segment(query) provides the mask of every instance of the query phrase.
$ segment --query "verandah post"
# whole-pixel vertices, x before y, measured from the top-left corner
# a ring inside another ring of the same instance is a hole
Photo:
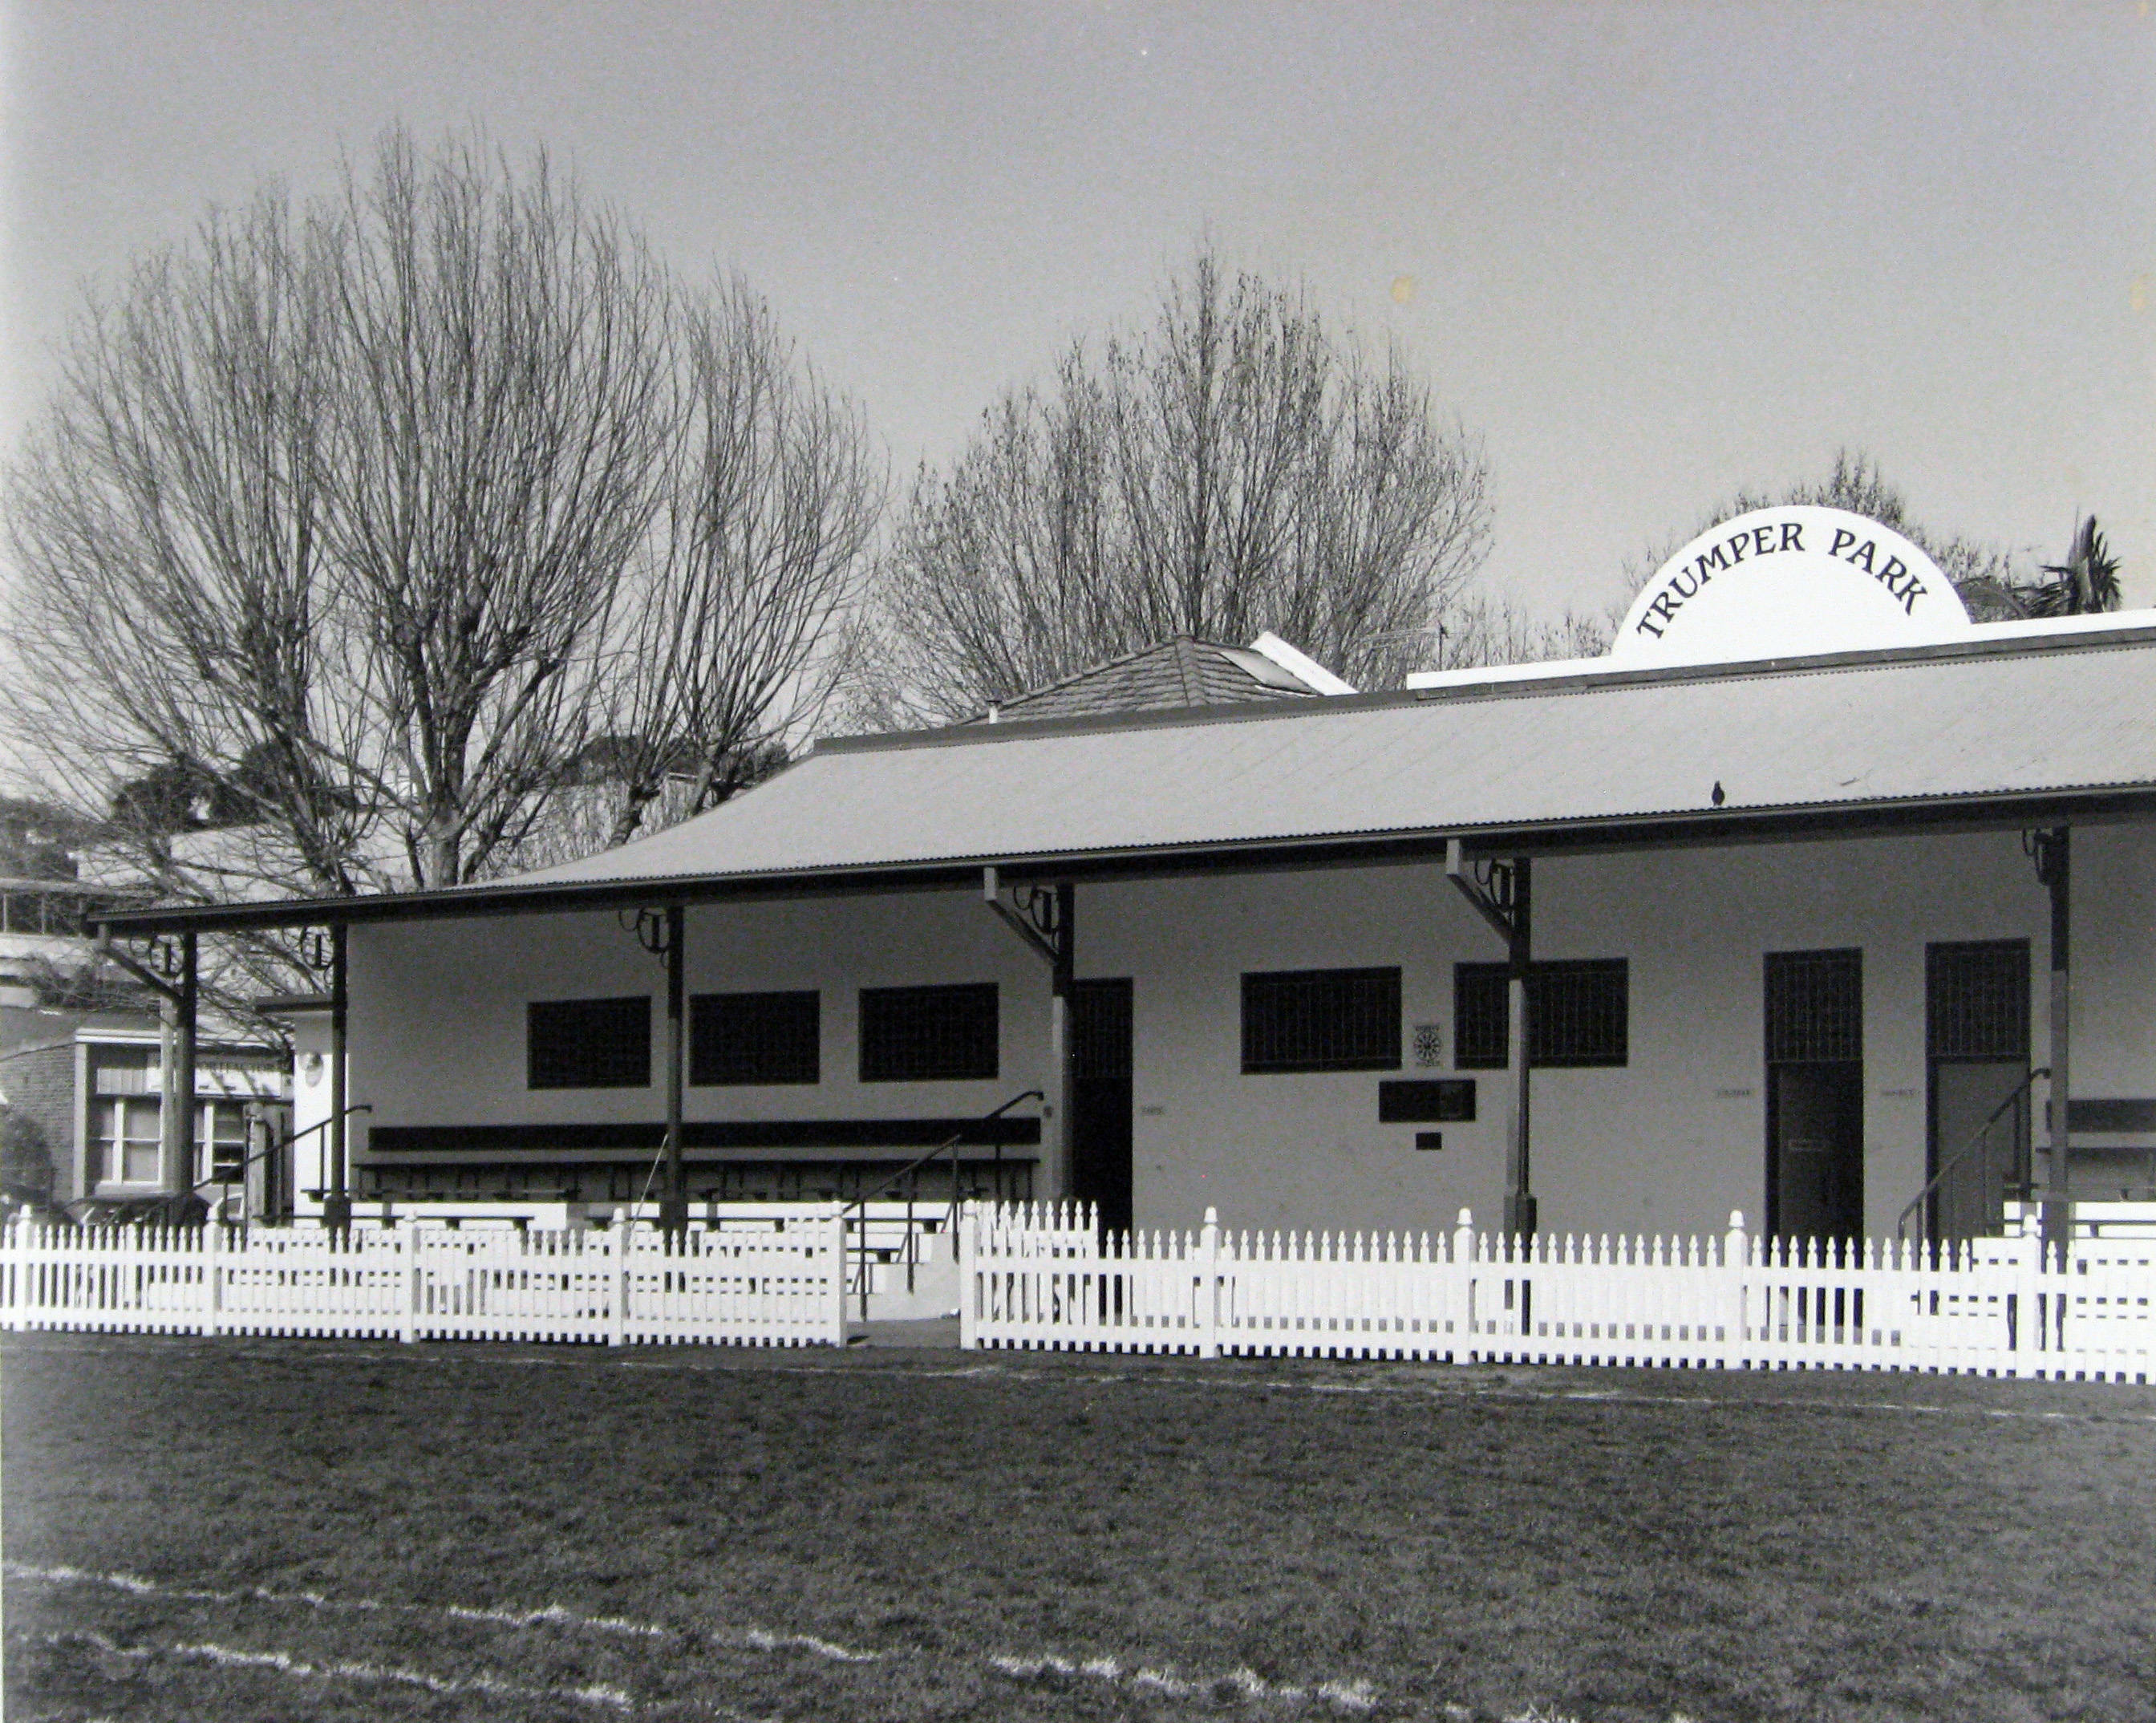
[[[1504,1228],[1509,1237],[1530,1238],[1537,1232],[1537,1204],[1532,1193],[1530,1119],[1532,1021],[1532,866],[1530,858],[1521,855],[1512,862],[1511,916],[1512,926],[1507,955],[1507,1013],[1513,1094],[1507,1140],[1507,1180]]]
[[[665,1237],[678,1243],[686,1237],[688,1218],[683,1142],[685,1038],[685,908],[678,903],[666,906],[665,921],[667,1028],[666,1061],[665,1190],[661,1206],[661,1226]]]
[[[193,1216],[197,1147],[196,1123],[200,1107],[195,1093],[199,994],[198,935],[189,931],[181,935],[178,983],[161,1016],[169,1028],[161,1055],[165,1063],[162,1104],[167,1110],[162,1120],[167,1224],[177,1227],[187,1224]]]
[[[347,1181],[346,1048],[349,1005],[346,925],[338,921],[331,924],[330,944],[331,990],[330,1034],[330,1118],[326,1131],[327,1165],[321,1223],[334,1235],[348,1238],[352,1224],[351,1200]]]

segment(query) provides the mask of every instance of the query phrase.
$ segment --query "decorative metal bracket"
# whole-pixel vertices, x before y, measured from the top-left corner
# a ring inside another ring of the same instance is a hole
[[[2061,876],[2066,851],[2067,828],[2059,827],[2025,830],[2020,836],[2024,853],[2030,858],[2038,882],[2050,887]]]
[[[109,930],[101,931],[98,941],[98,950],[167,1001],[180,1002],[183,992],[180,979],[184,972],[184,957],[177,953],[171,942],[157,934],[133,941],[144,951],[141,959],[118,947]]]
[[[641,906],[632,911],[617,911],[617,920],[625,931],[632,932],[643,949],[665,965],[670,952],[669,913],[663,908]]]
[[[334,941],[330,930],[326,928],[314,927],[305,929],[299,940],[299,955],[306,967],[319,974],[327,974],[334,966]]]
[[[1069,948],[1069,929],[1063,924],[1057,887],[1024,882],[1013,887],[1012,895],[1015,906],[1003,900],[998,870],[992,866],[983,868],[983,902],[1054,970],[1065,963]]]
[[[1446,847],[1446,874],[1460,892],[1509,946],[1517,937],[1517,872],[1514,862],[1494,857],[1466,858],[1461,840],[1450,839]]]

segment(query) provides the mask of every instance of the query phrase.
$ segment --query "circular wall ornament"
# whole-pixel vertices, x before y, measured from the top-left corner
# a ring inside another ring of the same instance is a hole
[[[319,1052],[308,1052],[301,1059],[301,1071],[305,1084],[311,1088],[318,1086],[322,1078],[326,1066],[325,1057]]]
[[[1964,635],[1973,625],[1953,587],[1925,553],[1909,540],[1862,516],[1829,508],[1793,505],[1751,512],[1723,522],[1678,550],[1641,589],[1617,631],[1609,657],[1638,664],[1722,662],[1938,642]]]

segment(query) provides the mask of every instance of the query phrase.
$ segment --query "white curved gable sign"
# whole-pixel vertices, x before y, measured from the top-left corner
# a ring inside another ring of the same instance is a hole
[[[1789,506],[1754,511],[1726,522],[1686,545],[1661,567],[1636,597],[1610,648],[1610,657],[1643,664],[1717,662],[1941,641],[1964,633],[1973,625],[1956,592],[1931,559],[1911,541],[1860,515],[1818,507]]]

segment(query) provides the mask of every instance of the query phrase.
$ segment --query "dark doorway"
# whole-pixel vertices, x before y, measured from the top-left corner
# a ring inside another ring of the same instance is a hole
[[[1073,1069],[1070,1129],[1073,1193],[1080,1201],[1096,1205],[1100,1227],[1109,1232],[1127,1232],[1132,1223],[1132,983],[1128,978],[1076,981],[1071,1013]]]
[[[1768,1232],[1784,1238],[1854,1239],[1863,1226],[1863,1100],[1861,952],[1846,949],[1767,954],[1765,963]]]
[[[1927,1177],[1933,1189],[1927,1222],[1930,1236],[1950,1241],[2001,1232],[2006,1196],[2025,1194],[2030,1180],[2029,1033],[2030,948],[2026,940],[1934,944],[1927,949],[1927,1041],[1928,1057],[1928,1130]]]

